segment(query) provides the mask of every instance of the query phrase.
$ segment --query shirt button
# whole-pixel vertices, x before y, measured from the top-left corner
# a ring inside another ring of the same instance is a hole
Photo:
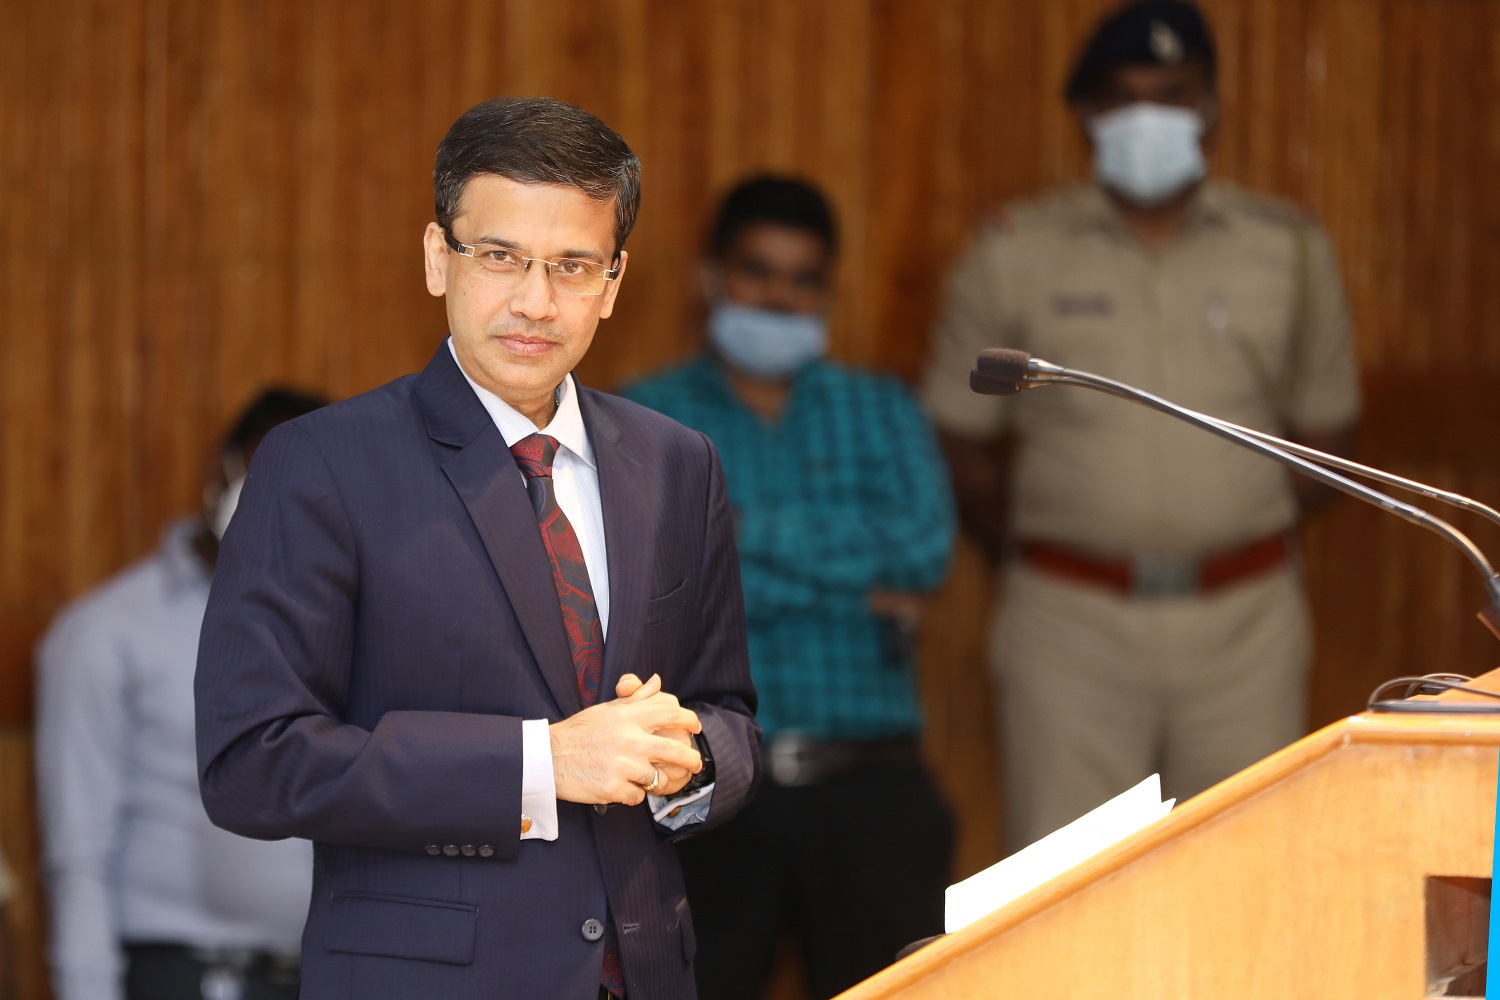
[[[450,845],[443,846],[442,852],[445,856],[452,857],[459,855],[459,848],[455,845]]]
[[[532,822],[531,818],[523,814],[521,818],[520,827],[520,832],[524,834],[528,833],[532,827]]]
[[[494,856],[494,848],[490,845],[481,845],[478,849],[479,857],[488,858]]]
[[[434,844],[425,846],[425,851],[428,855],[437,856],[441,854],[441,846]]]
[[[584,922],[581,928],[582,937],[591,942],[601,940],[604,930],[602,923],[598,919],[590,918]]]
[[[472,845],[464,845],[459,849],[464,857],[472,857],[476,855],[476,848]]]

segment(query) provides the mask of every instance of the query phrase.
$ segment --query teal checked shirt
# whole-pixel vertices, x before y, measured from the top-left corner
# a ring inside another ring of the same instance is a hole
[[[945,577],[954,538],[955,516],[948,478],[928,419],[902,384],[893,378],[819,360],[800,370],[779,423],[765,423],[738,400],[714,356],[706,353],[674,369],[626,387],[622,394],[705,434],[719,451],[736,517],[752,672],[760,700],[758,720],[767,737],[793,731],[821,739],[862,740],[914,735],[922,723],[914,676],[915,645],[897,622],[871,613],[869,596],[876,591],[931,592]]]

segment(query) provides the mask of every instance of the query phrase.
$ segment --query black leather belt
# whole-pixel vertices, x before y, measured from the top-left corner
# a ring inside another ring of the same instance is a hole
[[[138,960],[157,958],[190,960],[226,974],[243,978],[262,978],[276,984],[294,984],[298,979],[300,968],[300,953],[280,953],[241,948],[215,947],[203,947],[161,942],[127,942],[124,946],[127,955]]]
[[[822,740],[798,733],[784,733],[771,738],[762,752],[768,778],[783,787],[798,787],[818,784],[867,770],[919,766],[921,761],[917,739],[909,737],[864,741]]]

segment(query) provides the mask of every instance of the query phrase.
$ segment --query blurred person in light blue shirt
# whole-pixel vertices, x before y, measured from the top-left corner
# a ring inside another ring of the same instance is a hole
[[[203,512],[169,525],[156,551],[62,609],[38,648],[37,763],[45,881],[51,896],[51,966],[57,1000],[291,1000],[297,993],[297,954],[311,889],[311,847],[303,841],[252,841],[213,827],[203,809],[198,790],[194,734],[193,681],[199,633],[218,549],[256,445],[272,427],[322,406],[321,399],[273,388],[253,401],[226,435],[205,485]]]

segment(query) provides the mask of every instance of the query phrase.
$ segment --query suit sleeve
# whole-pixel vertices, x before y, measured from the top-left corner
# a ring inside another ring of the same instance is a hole
[[[698,601],[691,615],[697,629],[688,666],[677,692],[683,703],[697,713],[715,763],[715,783],[707,820],[684,828],[673,840],[702,832],[726,821],[746,805],[758,784],[760,732],[754,716],[757,701],[750,675],[745,615],[734,535],[733,517],[718,456],[708,438],[700,434],[709,467]]]
[[[360,577],[359,551],[344,500],[325,458],[300,426],[288,424],[273,430],[258,450],[238,508],[221,548],[201,636],[195,686],[200,787],[207,812],[216,825],[243,835],[265,839],[299,837],[330,843],[404,851],[421,851],[427,844],[484,843],[502,858],[517,855],[522,771],[521,719],[478,714],[428,711],[389,711],[369,731],[342,721],[355,663],[354,640]]]

